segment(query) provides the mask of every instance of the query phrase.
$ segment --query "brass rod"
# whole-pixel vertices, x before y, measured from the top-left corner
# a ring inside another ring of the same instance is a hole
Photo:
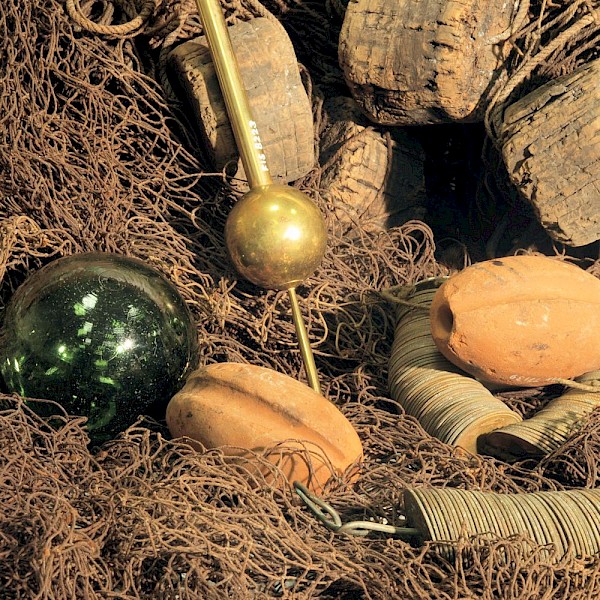
[[[287,290],[291,304],[292,314],[301,353],[308,382],[311,388],[315,391],[320,394],[321,392],[317,369],[307,333],[302,316],[295,288],[292,287]]]
[[[219,0],[197,0],[197,5],[204,29],[231,125],[250,188],[273,184],[263,150],[257,126],[252,114],[244,85],[228,32],[223,12]]]
[[[268,186],[273,183],[266,160],[257,126],[252,114],[221,6],[219,0],[197,0],[197,5],[231,125],[250,188]],[[300,309],[297,296],[294,288],[289,288],[288,292],[291,303],[293,319],[308,382],[311,388],[320,394],[320,386],[314,358]]]

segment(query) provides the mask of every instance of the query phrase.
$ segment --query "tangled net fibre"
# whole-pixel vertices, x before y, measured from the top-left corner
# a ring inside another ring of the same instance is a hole
[[[451,564],[441,559],[433,542],[417,547],[397,539],[374,536],[358,539],[332,534],[303,508],[272,466],[270,484],[242,462],[230,463],[219,449],[198,453],[182,442],[169,440],[163,425],[142,420],[98,450],[89,450],[84,419],[63,414],[52,428],[18,397],[0,395],[0,597],[5,598],[329,598],[543,598],[593,598],[600,594],[600,560],[567,557],[553,564],[527,536],[511,539],[467,539],[452,541],[457,559]],[[303,373],[286,294],[259,290],[238,279],[227,260],[222,232],[225,218],[238,196],[221,175],[210,173],[184,112],[170,95],[163,67],[166,49],[202,30],[190,2],[132,3],[5,0],[0,6],[0,279],[0,309],[27,275],[57,257],[85,251],[112,251],[136,257],[157,268],[175,283],[192,310],[202,342],[201,362],[236,361],[266,366],[302,379]],[[402,490],[408,486],[446,486],[509,492],[598,486],[597,461],[600,454],[600,417],[595,413],[570,442],[540,463],[508,465],[485,457],[463,455],[429,436],[387,397],[386,369],[394,331],[394,310],[376,292],[446,272],[435,260],[432,232],[425,223],[413,221],[386,232],[357,232],[352,241],[340,233],[319,190],[319,168],[298,184],[312,196],[327,217],[331,240],[321,268],[299,291],[326,396],[344,412],[364,441],[365,461],[359,482],[333,481],[323,495],[346,518],[385,517],[393,522],[402,512]],[[251,2],[225,5],[228,21],[262,15],[294,16],[331,28],[344,3]],[[324,85],[337,85],[330,39],[316,35],[314,49],[325,58],[320,62]],[[74,6],[83,16],[106,27],[102,34],[88,31],[67,14]],[[516,409],[525,412],[544,400],[542,391],[536,399],[505,398]],[[319,92],[314,88],[316,135],[320,134]],[[113,30],[114,23],[135,23]]]

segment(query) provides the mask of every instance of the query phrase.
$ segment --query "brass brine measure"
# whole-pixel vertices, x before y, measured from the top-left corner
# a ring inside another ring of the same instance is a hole
[[[290,186],[273,183],[269,170],[257,126],[252,114],[219,0],[197,0],[198,8],[231,125],[250,189],[234,206],[225,224],[225,239],[230,256],[238,272],[253,283],[267,289],[284,289],[288,291],[299,345],[309,385],[320,394],[320,387],[314,358],[302,317],[295,287],[314,272],[320,263],[326,249],[327,233],[323,218],[318,208],[307,195]]]

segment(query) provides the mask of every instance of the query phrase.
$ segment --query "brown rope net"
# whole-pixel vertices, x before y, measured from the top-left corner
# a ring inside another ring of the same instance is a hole
[[[552,563],[527,536],[508,539],[462,539],[454,542],[456,560],[446,562],[431,542],[419,547],[378,534],[359,539],[331,533],[306,510],[276,472],[270,485],[242,462],[231,463],[220,450],[198,453],[169,438],[163,423],[141,420],[118,438],[91,452],[83,418],[64,415],[52,428],[20,399],[3,393],[0,397],[0,592],[2,598],[382,598],[545,598],[594,598],[600,593],[600,559],[567,557]],[[111,251],[137,257],[163,272],[178,288],[193,311],[201,342],[201,362],[236,361],[266,366],[302,379],[303,373],[286,294],[258,290],[237,277],[228,261],[222,233],[225,219],[238,194],[222,175],[210,172],[186,116],[168,86],[163,60],[169,47],[202,32],[192,1],[135,2],[5,0],[0,6],[0,248],[0,310],[27,275],[57,257],[85,251]],[[408,487],[446,486],[504,492],[551,490],[599,484],[600,413],[595,413],[566,444],[541,462],[508,464],[459,452],[428,435],[387,396],[387,366],[394,333],[394,312],[379,291],[448,272],[438,260],[430,226],[416,220],[387,231],[359,231],[349,240],[335,222],[319,192],[319,168],[297,184],[308,192],[327,216],[331,239],[321,268],[299,292],[325,393],[353,423],[365,447],[365,462],[358,482],[333,481],[323,495],[344,517],[396,521],[403,513],[402,490]],[[344,2],[222,2],[229,22],[261,15],[281,19],[296,40],[313,98],[317,137],[325,125],[320,108],[324,92],[342,84],[333,51]],[[527,19],[509,39],[525,56],[533,22],[568,24],[584,13],[595,18],[562,48],[568,67],[592,52],[597,33],[597,5],[587,2],[530,3]],[[502,396],[512,408],[526,417],[559,392],[553,389]],[[585,266],[599,275],[599,261],[590,259]]]

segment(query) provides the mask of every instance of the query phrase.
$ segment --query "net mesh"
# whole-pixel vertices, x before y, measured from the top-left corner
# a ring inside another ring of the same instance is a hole
[[[242,462],[230,463],[220,449],[197,453],[181,442],[169,440],[164,424],[143,420],[98,450],[89,450],[84,419],[63,414],[52,428],[17,396],[0,395],[0,590],[3,598],[433,598],[542,598],[591,598],[600,594],[599,560],[569,558],[551,564],[528,538],[455,540],[456,561],[445,563],[432,543],[418,546],[377,534],[361,539],[332,534],[305,509],[275,471],[269,484]],[[0,311],[28,274],[57,257],[84,251],[112,251],[140,258],[173,280],[192,310],[201,342],[201,362],[234,361],[266,366],[304,380],[286,293],[258,290],[236,276],[228,260],[222,233],[225,219],[239,194],[223,175],[210,171],[182,106],[172,94],[164,66],[169,47],[202,31],[192,2],[171,0],[146,2],[5,0],[0,6],[0,121]],[[431,227],[415,220],[388,231],[357,232],[350,241],[331,216],[319,189],[319,167],[295,184],[311,196],[326,215],[331,238],[320,270],[298,290],[325,394],[344,412],[364,441],[365,459],[358,482],[332,481],[323,496],[345,517],[397,520],[403,512],[402,491],[407,486],[448,486],[497,491],[533,491],[598,485],[600,413],[594,413],[567,444],[540,462],[506,464],[486,457],[466,455],[429,436],[387,396],[387,365],[394,334],[394,310],[379,291],[449,272],[436,251]],[[317,138],[326,125],[321,108],[323,95],[344,87],[335,60],[335,41],[345,3],[233,0],[222,3],[229,23],[262,15],[280,19],[294,38],[313,102]],[[535,27],[542,23],[560,32],[580,18],[593,20],[544,60],[561,71],[592,55],[598,30],[597,2],[528,3],[525,21],[511,34],[507,78],[524,64]],[[545,403],[555,388],[502,397],[514,409],[527,416]],[[600,261],[588,255],[584,266],[598,276]]]

